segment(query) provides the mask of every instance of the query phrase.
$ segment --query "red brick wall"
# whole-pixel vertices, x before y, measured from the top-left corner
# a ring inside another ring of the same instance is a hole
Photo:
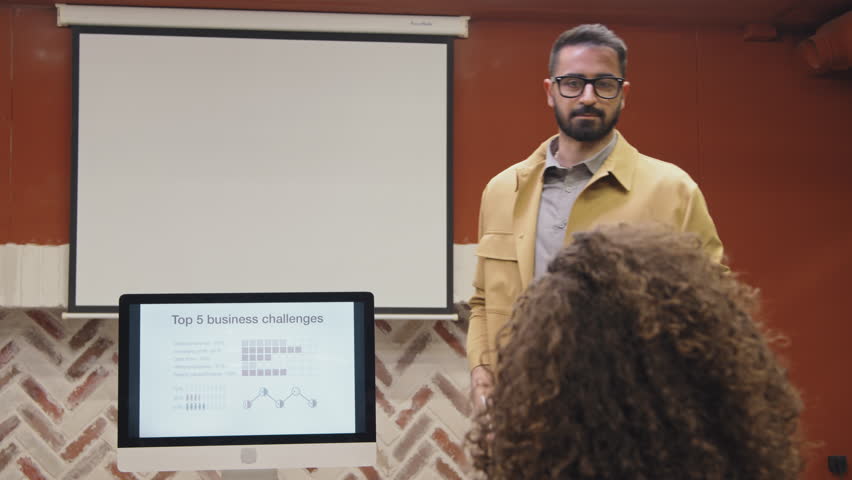
[[[116,464],[117,322],[113,320],[59,320],[59,311],[43,309],[0,309],[0,477],[38,479],[127,479],[152,478],[149,474],[118,472]],[[468,373],[463,348],[465,323],[459,322],[404,321],[376,321],[377,461],[375,467],[307,469],[281,471],[279,478],[332,478],[352,480],[406,479],[415,477],[454,480],[468,477],[471,472],[463,447],[463,437],[469,425],[470,407],[466,395]],[[220,480],[219,472],[161,472],[153,478],[196,478]]]

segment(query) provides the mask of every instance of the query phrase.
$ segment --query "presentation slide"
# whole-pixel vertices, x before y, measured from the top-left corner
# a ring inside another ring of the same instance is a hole
[[[140,404],[139,433],[141,438],[162,437],[355,433],[354,303],[324,303],[169,304],[140,306]]]

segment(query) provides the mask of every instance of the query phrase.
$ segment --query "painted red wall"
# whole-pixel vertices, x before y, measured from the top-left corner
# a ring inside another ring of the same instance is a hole
[[[630,46],[629,78],[633,86],[619,128],[642,152],[676,163],[692,174],[704,191],[734,269],[764,292],[766,322],[791,337],[791,371],[807,402],[806,424],[811,439],[821,442],[806,479],[826,479],[825,454],[852,454],[852,409],[848,408],[852,387],[847,370],[852,361],[852,350],[846,344],[852,336],[852,324],[843,317],[852,311],[852,296],[845,291],[852,282],[852,191],[847,182],[852,176],[852,74],[818,78],[809,74],[795,52],[795,38],[765,43],[746,43],[737,29],[612,25]],[[0,214],[0,243],[62,244],[68,242],[71,51],[69,30],[55,27],[55,10],[47,7],[0,7]],[[455,41],[454,211],[456,243],[475,243],[480,190],[492,175],[524,157],[555,129],[551,110],[546,106],[542,89],[550,43],[565,27],[578,22],[471,21],[470,38]]]
[[[12,217],[11,212],[11,170],[10,166],[11,114],[11,74],[10,70],[12,49],[12,10],[8,8],[0,8],[0,244],[5,243],[6,239],[11,238],[10,233]]]
[[[69,29],[56,27],[56,14],[53,8],[31,7],[0,7],[0,38],[9,39],[0,44],[8,53],[0,67],[0,95],[5,100],[1,106],[3,118],[11,119],[1,125],[0,181],[5,185],[0,203],[0,244],[11,243],[63,244],[68,242],[69,221],[71,96],[71,38]]]

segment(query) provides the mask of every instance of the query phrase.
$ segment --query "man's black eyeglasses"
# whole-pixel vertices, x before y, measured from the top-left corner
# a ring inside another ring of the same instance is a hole
[[[618,96],[620,92],[625,79],[620,77],[600,77],[591,79],[575,75],[552,76],[551,80],[556,83],[560,95],[566,98],[576,98],[582,94],[587,84],[592,83],[594,92],[597,96],[604,99],[612,99]]]

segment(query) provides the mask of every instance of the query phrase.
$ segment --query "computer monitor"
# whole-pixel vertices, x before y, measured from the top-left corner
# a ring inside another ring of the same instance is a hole
[[[374,465],[376,453],[373,295],[362,292],[330,293],[127,294],[119,298],[118,468],[123,471],[227,470]]]

